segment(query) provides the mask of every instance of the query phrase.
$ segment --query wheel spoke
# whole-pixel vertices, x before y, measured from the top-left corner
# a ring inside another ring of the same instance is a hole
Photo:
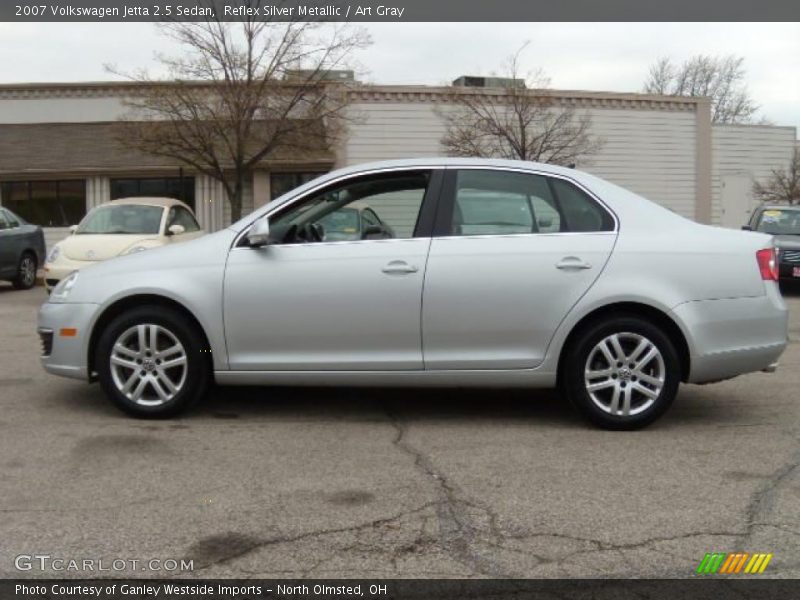
[[[113,349],[115,353],[124,355],[131,358],[138,358],[140,353],[125,346],[121,343],[117,341]]]
[[[662,379],[654,377],[648,374],[644,373],[640,371],[635,371],[636,375],[640,381],[646,383],[655,387],[660,388],[664,383]]]
[[[122,393],[127,395],[133,386],[140,378],[138,372],[133,372],[128,378],[125,382],[120,389]]]
[[[138,348],[140,353],[144,353],[147,349],[146,334],[146,326],[143,324],[137,326]]]
[[[137,401],[141,399],[143,393],[146,386],[148,382],[146,378],[140,376],[138,384],[131,394],[131,398],[135,401]]]
[[[177,366],[181,366],[185,365],[187,361],[185,356],[180,356],[170,360],[164,361],[161,365],[161,369],[167,369],[172,368]]]
[[[635,381],[632,385],[634,389],[651,399],[655,399],[659,396],[660,390],[653,390]]]
[[[617,384],[615,381],[609,378],[609,379],[603,381],[590,384],[586,384],[586,390],[591,393],[599,390],[606,389]]]
[[[163,359],[174,354],[178,352],[182,352],[183,348],[180,344],[176,344],[166,349],[158,352],[155,355],[155,356]]]
[[[653,345],[649,341],[649,340],[642,338],[632,353],[628,356],[628,360],[635,364],[641,355]]]
[[[111,363],[127,368],[136,370],[141,367],[135,362],[115,355],[111,357]]]
[[[173,383],[169,376],[162,372],[158,376],[158,380],[168,389],[170,394],[175,394],[178,390],[177,386]]]
[[[585,373],[585,377],[588,379],[593,379],[609,377],[616,370],[612,368],[606,368],[608,369],[594,370],[587,370]]]
[[[650,348],[650,349],[640,361],[634,363],[634,370],[640,371],[644,367],[659,354],[658,349],[654,346]]]
[[[618,411],[619,402],[621,389],[618,385],[615,385],[612,396],[611,402],[609,406],[609,409],[612,414],[616,414]]]
[[[626,387],[623,392],[623,401],[622,416],[629,416],[631,408],[631,403],[632,387]]]
[[[154,325],[150,325],[148,329],[149,336],[148,347],[147,349],[152,353],[155,353],[157,350],[158,326]]]
[[[608,347],[606,340],[604,340],[597,346],[603,355],[606,360],[608,365],[611,367],[615,366],[616,361],[612,353]]]
[[[154,389],[159,398],[163,401],[169,400],[169,395],[164,389],[161,384],[161,381],[157,378],[153,378],[150,382],[151,387]]]
[[[619,338],[616,334],[610,337],[610,342],[614,352],[617,361],[623,361],[627,358],[622,348]]]

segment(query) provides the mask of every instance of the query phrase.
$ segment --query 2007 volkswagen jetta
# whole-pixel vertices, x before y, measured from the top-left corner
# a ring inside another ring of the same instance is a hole
[[[195,241],[124,257],[81,270],[63,280],[40,310],[38,330],[43,343],[42,365],[52,374],[99,381],[109,398],[124,411],[142,417],[175,415],[203,395],[212,380],[225,384],[559,387],[584,415],[602,428],[631,429],[651,423],[671,405],[680,382],[707,383],[753,371],[773,369],[787,342],[787,311],[778,289],[774,246],[771,236],[699,225],[621,188],[579,171],[525,162],[463,159],[424,159],[371,164],[332,172],[288,193],[223,230]],[[340,229],[356,232],[343,240]]]

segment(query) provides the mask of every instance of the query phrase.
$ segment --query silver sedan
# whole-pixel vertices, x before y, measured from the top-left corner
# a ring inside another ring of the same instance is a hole
[[[611,429],[636,429],[652,422],[669,408],[681,382],[706,383],[760,370],[773,370],[787,343],[787,311],[778,289],[774,246],[770,235],[709,227],[689,221],[633,193],[583,172],[527,162],[460,159],[426,159],[370,164],[332,172],[290,192],[221,231],[187,243],[123,257],[83,269],[61,281],[39,313],[43,368],[54,374],[98,382],[119,408],[138,417],[174,415],[198,400],[211,384],[556,387],[593,423]],[[387,226],[379,235],[344,240],[326,239],[328,216],[357,203],[368,204]]]

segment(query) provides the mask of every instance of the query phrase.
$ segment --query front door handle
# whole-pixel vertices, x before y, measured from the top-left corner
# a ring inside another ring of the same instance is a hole
[[[589,269],[593,266],[589,263],[584,261],[578,257],[573,256],[569,256],[564,258],[555,265],[557,269],[566,270],[580,270]]]
[[[382,273],[393,274],[406,274],[418,272],[418,267],[410,264],[402,260],[392,260],[382,268]]]

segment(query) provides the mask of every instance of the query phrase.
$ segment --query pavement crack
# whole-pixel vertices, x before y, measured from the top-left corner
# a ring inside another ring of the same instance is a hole
[[[745,512],[745,532],[740,536],[744,547],[749,545],[756,530],[760,525],[768,522],[775,507],[776,494],[783,483],[792,479],[800,466],[800,450],[793,453],[789,461],[776,470],[752,495]]]
[[[407,441],[407,427],[390,410],[386,410],[387,415],[396,432],[392,444],[414,460],[414,465],[423,475],[434,483],[437,494],[435,507],[439,531],[439,544],[455,561],[467,567],[475,573],[486,576],[511,578],[520,576],[501,567],[485,553],[481,553],[477,546],[482,545],[488,547],[495,546],[505,537],[499,527],[497,514],[488,507],[464,498],[456,487],[441,470],[437,469],[430,458]]]

